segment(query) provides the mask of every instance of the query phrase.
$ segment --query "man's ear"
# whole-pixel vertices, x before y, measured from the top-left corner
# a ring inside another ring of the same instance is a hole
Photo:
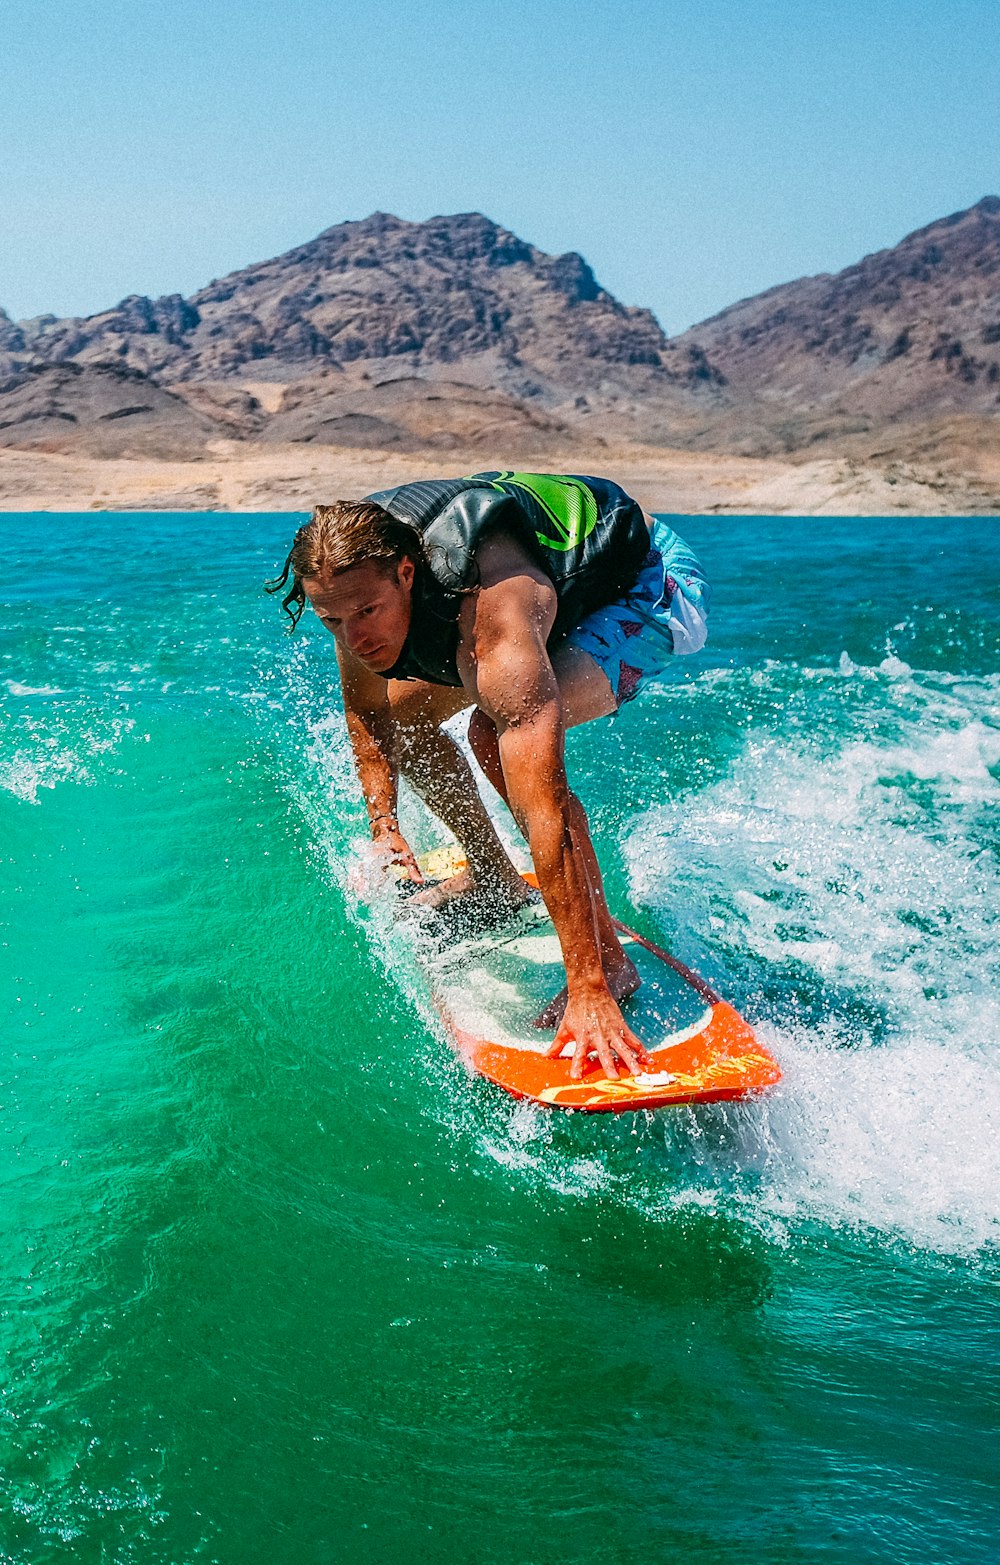
[[[404,590],[411,591],[415,577],[415,565],[412,559],[404,555],[397,565],[397,581]]]

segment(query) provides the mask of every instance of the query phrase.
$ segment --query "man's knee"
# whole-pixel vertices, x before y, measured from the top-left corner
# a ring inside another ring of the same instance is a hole
[[[435,730],[469,703],[463,691],[419,681],[389,680],[388,685],[388,700],[392,721],[397,729],[424,732]]]
[[[432,721],[433,699],[429,690],[424,686],[402,681],[388,681],[388,702],[393,723],[399,728],[409,728],[428,725]]]
[[[507,797],[500,760],[499,744],[496,726],[493,721],[478,707],[473,713],[468,732],[469,743],[479,765],[489,781],[503,797]]]
[[[476,708],[471,718],[468,733],[469,743],[477,759],[482,763],[482,759],[498,752],[497,730],[494,723],[480,708]]]

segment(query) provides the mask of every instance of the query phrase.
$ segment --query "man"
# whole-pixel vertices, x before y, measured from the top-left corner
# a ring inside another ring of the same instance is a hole
[[[616,935],[583,807],[569,787],[563,761],[566,728],[613,713],[677,653],[697,651],[704,643],[708,588],[695,556],[667,526],[649,523],[634,500],[607,479],[491,471],[466,478],[412,483],[351,503],[320,506],[296,536],[282,575],[268,590],[288,589],[282,600],[294,626],[308,601],[336,639],[347,726],[376,844],[418,884],[424,879],[399,827],[396,809],[399,770],[464,846],[468,869],[415,895],[434,908],[458,898],[496,910],[514,909],[529,895],[496,835],[463,753],[440,724],[473,704],[469,741],[480,767],[508,805],[527,841],[540,888],[561,944],[567,987],[535,1021],[557,1029],[551,1056],[573,1043],[572,1075],[579,1077],[593,1054],[609,1077],[649,1069],[651,1058],[624,1020],[620,1006],[638,988],[639,978]]]

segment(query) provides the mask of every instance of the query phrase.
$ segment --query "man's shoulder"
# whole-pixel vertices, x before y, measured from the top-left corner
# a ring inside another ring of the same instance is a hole
[[[466,493],[477,490],[491,491],[486,475],[475,475],[471,477],[439,478],[416,480],[370,494],[365,498],[389,511],[398,518],[422,529],[429,524],[454,500]]]

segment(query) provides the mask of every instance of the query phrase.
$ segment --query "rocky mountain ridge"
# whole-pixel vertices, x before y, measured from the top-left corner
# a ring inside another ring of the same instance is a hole
[[[113,309],[85,319],[42,318],[17,324],[0,318],[0,369],[9,375],[36,363],[121,361],[166,383],[228,379],[250,370],[256,378],[288,381],[360,363],[399,364],[403,373],[459,364],[481,369],[478,378],[530,396],[533,377],[548,394],[641,367],[672,381],[678,375],[663,364],[664,334],[650,311],[625,307],[599,286],[586,262],[577,253],[550,257],[477,213],[413,223],[379,213],[365,220],[332,227],[307,244],[213,282],[188,299],[129,297]]]
[[[673,340],[669,347],[703,353],[725,378],[727,411],[723,419],[735,433],[739,409],[749,409],[756,423],[777,432],[784,426],[790,449],[826,433],[850,434],[888,424],[963,414],[1000,415],[1000,198],[988,196],[971,208],[934,222],[837,274],[803,278],[738,303]]]
[[[410,223],[386,214],[332,227],[305,245],[211,283],[189,298],[133,296],[92,317],[13,322],[0,310],[0,445],[126,454],[192,455],[213,439],[326,444],[388,450],[480,449],[515,454],[599,446],[603,440],[760,452],[798,449],[958,414],[994,420],[1000,412],[1000,198],[988,197],[835,275],[804,278],[739,303],[678,337],[668,340],[650,311],[623,306],[601,287],[581,255],[549,256],[477,213]]]

